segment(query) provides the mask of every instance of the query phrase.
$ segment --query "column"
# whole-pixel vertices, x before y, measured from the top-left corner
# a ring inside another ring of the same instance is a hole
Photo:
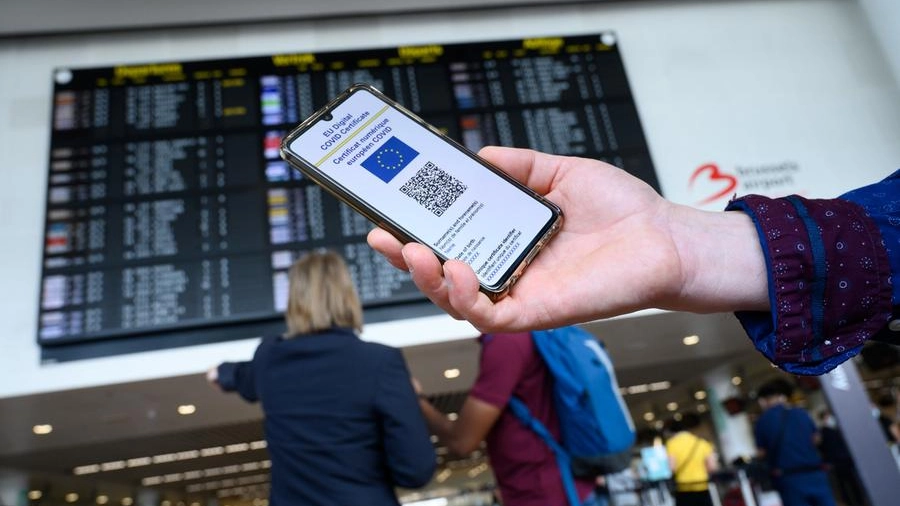
[[[741,395],[739,391],[732,381],[734,374],[730,367],[724,366],[710,372],[703,377],[707,388],[707,397],[711,416],[719,441],[718,451],[724,462],[729,464],[738,458],[749,458],[756,454],[756,447],[751,424],[748,415],[744,412],[732,415],[725,410],[722,404],[722,400]]]
[[[14,472],[0,471],[0,505],[7,506],[26,506],[28,503],[27,495],[28,491],[28,481],[27,476]]]
[[[821,377],[821,383],[823,390],[853,459],[864,489],[872,506],[891,506],[897,504],[898,483],[900,485],[900,471],[889,449],[883,433],[876,419],[872,415],[868,395],[861,381],[855,364],[851,361],[847,361],[828,374]]]

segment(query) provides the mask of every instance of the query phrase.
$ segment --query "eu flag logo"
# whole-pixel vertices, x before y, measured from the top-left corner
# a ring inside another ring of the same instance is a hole
[[[415,158],[419,153],[409,146],[399,140],[395,137],[391,137],[377,150],[364,161],[360,164],[367,170],[386,183],[390,182],[393,178]]]

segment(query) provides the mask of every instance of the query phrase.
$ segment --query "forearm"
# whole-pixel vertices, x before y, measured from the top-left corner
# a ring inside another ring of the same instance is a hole
[[[460,426],[434,407],[427,399],[422,398],[418,401],[427,425],[432,434],[436,435],[443,444],[447,447],[449,452],[457,456],[463,456],[468,454],[475,449],[460,432]]]
[[[708,212],[673,204],[669,211],[668,223],[672,239],[678,252],[683,276],[681,289],[663,309],[669,309],[701,313],[743,311],[769,311],[768,281],[766,264],[756,227],[750,218],[743,212]]]
[[[449,420],[445,415],[434,407],[426,398],[419,397],[419,405],[429,430],[433,434],[446,444],[452,439],[453,427],[453,421]]]

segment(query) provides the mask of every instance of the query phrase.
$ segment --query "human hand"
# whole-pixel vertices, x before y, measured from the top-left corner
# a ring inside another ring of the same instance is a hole
[[[412,386],[413,386],[414,393],[417,395],[422,395],[423,391],[421,384],[416,378],[411,376],[410,378]]]
[[[206,373],[206,378],[209,383],[214,386],[219,387],[218,378],[218,366],[215,366],[208,369]]]
[[[461,261],[449,260],[442,265],[428,246],[412,243],[404,245],[383,229],[376,228],[368,235],[368,243],[397,268],[411,271],[414,282],[425,295],[455,318],[466,319],[483,332],[530,330],[560,326],[623,314],[650,307],[708,312],[722,310],[764,308],[767,303],[765,266],[752,223],[743,213],[710,213],[673,204],[660,197],[650,186],[616,167],[594,160],[550,155],[523,149],[487,147],[478,154],[559,206],[565,215],[562,228],[533,261],[506,297],[494,303],[480,291],[473,269]],[[722,269],[737,271],[737,276],[723,277]]]

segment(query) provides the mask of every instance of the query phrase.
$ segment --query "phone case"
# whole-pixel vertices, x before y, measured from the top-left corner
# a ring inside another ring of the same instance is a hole
[[[415,238],[392,220],[379,211],[345,190],[317,169],[292,152],[289,147],[293,141],[354,93],[364,91],[371,93],[391,107],[400,112],[474,160],[551,209],[553,219],[527,252],[520,257],[514,268],[510,269],[497,286],[480,285],[481,291],[494,301],[501,300],[520,277],[526,267],[562,226],[563,214],[559,207],[484,160],[419,117],[372,86],[367,84],[358,83],[351,86],[287,134],[282,141],[280,152],[282,158],[314,182],[364,216],[376,225],[388,231],[403,243],[417,242]],[[435,253],[442,263],[447,260],[442,254],[429,246]]]

